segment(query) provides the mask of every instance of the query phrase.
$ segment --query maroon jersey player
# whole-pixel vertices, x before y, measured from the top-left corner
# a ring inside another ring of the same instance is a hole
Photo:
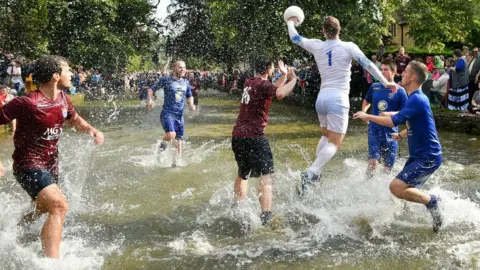
[[[78,131],[88,133],[95,138],[95,143],[102,144],[104,140],[103,134],[94,128],[76,113],[69,96],[65,94],[64,90],[71,88],[71,72],[67,60],[58,56],[44,56],[37,60],[33,72],[33,79],[41,85],[38,90],[21,97],[16,98],[0,109],[0,124],[6,124],[18,118],[17,130],[14,136],[13,171],[17,181],[30,196],[35,203],[35,211],[30,217],[35,217],[39,214],[48,213],[48,217],[41,231],[41,237],[42,245],[45,256],[58,259],[63,224],[68,205],[58,185],[58,142],[63,130],[63,125],[66,121]]]
[[[260,57],[255,60],[255,68],[257,75],[246,80],[240,106],[240,112],[232,133],[232,147],[238,167],[238,173],[234,185],[235,196],[237,200],[241,200],[246,196],[249,177],[260,177],[260,181],[258,189],[262,212],[260,216],[263,225],[266,225],[271,217],[272,201],[272,181],[270,175],[274,172],[273,157],[268,141],[264,133],[267,125],[269,108],[273,98],[282,99],[291,93],[296,83],[296,76],[292,70],[288,70],[288,76],[289,82],[285,84],[287,77],[287,70],[282,61],[279,61],[279,68],[282,73],[282,77],[273,85],[268,79],[273,75],[273,66],[271,61],[264,57]]]

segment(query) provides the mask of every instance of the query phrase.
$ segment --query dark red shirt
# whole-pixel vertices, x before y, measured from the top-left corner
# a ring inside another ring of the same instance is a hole
[[[15,98],[0,109],[0,124],[6,124],[17,118],[17,128],[14,137],[14,143],[15,149],[12,157],[14,161],[13,166],[14,171],[36,168],[47,168],[56,171],[58,162],[58,143],[59,139],[62,134],[62,127],[66,119],[70,119],[74,117],[76,113],[69,96],[62,91],[54,102],[46,97],[39,91],[34,91],[25,96]]]
[[[398,75],[402,75],[402,74],[405,70],[407,66],[411,60],[409,56],[405,55],[401,56],[398,56],[395,60],[397,67],[397,73]]]
[[[257,76],[246,80],[244,85],[244,89],[241,101],[240,112],[233,130],[232,137],[260,137],[264,136],[264,132],[268,122],[268,113],[271,102],[276,93],[277,88],[268,80],[263,80]]]

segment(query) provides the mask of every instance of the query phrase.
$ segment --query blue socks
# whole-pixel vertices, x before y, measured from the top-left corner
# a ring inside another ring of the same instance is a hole
[[[430,194],[431,198],[427,205],[426,204],[427,209],[429,209],[436,208],[438,204],[437,197],[435,195],[431,195]]]

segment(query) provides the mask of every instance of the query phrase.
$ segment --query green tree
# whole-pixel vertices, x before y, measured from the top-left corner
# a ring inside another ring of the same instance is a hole
[[[73,1],[57,0],[1,0],[6,5],[0,5],[0,45],[8,51],[24,55],[32,59],[44,53],[58,54],[66,57],[73,63],[82,65],[88,68],[101,68],[110,71],[123,71],[129,62],[129,55],[139,55],[143,58],[153,57],[157,49],[154,45],[159,39],[159,24],[153,17],[154,8],[148,0],[77,0]]]
[[[212,14],[209,10],[205,1],[187,0],[177,0],[170,5],[170,9],[176,10],[166,19],[168,23],[165,27],[165,33],[168,37],[166,47],[167,53],[175,58],[181,58],[186,59],[190,57],[194,62],[195,68],[201,68],[200,65],[204,68],[210,67],[214,63],[226,63],[229,69],[232,69],[236,59],[238,59],[240,51],[236,51],[234,47],[229,45],[226,40],[216,39],[212,30]],[[184,30],[178,33],[178,29]]]
[[[47,0],[3,0],[0,6],[0,46],[9,52],[16,54],[21,54],[27,57],[35,57],[43,53],[47,52],[48,38],[43,34],[48,25],[48,17]]]
[[[256,0],[204,0],[200,1],[178,0],[172,5],[178,9],[172,14],[173,27],[184,29],[180,34],[174,32],[171,36],[173,47],[182,48],[181,52],[189,56],[206,57],[225,64],[230,67],[236,63],[254,58],[258,55],[267,55],[276,58],[280,57],[288,59],[311,57],[308,53],[292,45],[287,35],[286,25],[283,20],[283,12],[292,2],[285,0],[260,1]],[[295,3],[305,11],[306,19],[299,29],[302,35],[313,38],[321,38],[321,24],[325,15],[334,15],[342,22],[342,39],[354,41],[363,48],[376,49],[381,42],[382,37],[388,34],[388,26],[392,19],[391,15],[398,1],[370,0],[319,1],[303,0]]]
[[[411,29],[408,34],[414,39],[417,46],[422,46],[430,50],[442,50],[447,42],[459,42],[461,43],[468,42],[468,37],[476,27],[474,18],[478,19],[478,15],[480,0],[438,0],[436,1],[422,0],[403,1],[403,6],[401,10],[404,14],[405,18],[410,25]]]

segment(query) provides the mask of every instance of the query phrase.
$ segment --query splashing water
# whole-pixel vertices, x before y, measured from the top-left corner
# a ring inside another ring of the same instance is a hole
[[[158,162],[158,115],[148,115],[140,125],[129,119],[123,119],[121,123],[111,123],[105,131],[106,145],[95,147],[88,137],[66,133],[61,142],[61,183],[70,205],[64,229],[60,260],[49,260],[42,257],[39,236],[43,218],[28,226],[18,226],[19,219],[29,207],[28,197],[13,178],[9,162],[5,162],[7,178],[0,182],[0,232],[0,268],[13,269],[196,269],[200,267],[207,269],[266,269],[277,268],[300,269],[329,268],[384,269],[477,269],[480,258],[480,187],[476,180],[480,170],[472,157],[477,151],[461,147],[471,137],[452,134],[441,134],[445,152],[445,162],[424,187],[425,191],[440,196],[445,225],[438,234],[432,232],[430,217],[424,206],[398,200],[390,194],[389,185],[395,174],[383,174],[380,169],[372,179],[366,179],[366,143],[365,126],[360,126],[348,135],[342,149],[324,170],[322,182],[312,186],[302,200],[295,197],[295,189],[300,173],[313,159],[319,133],[293,133],[304,130],[318,130],[318,122],[301,117],[302,110],[290,115],[292,108],[278,103],[273,104],[269,135],[275,160],[273,218],[268,227],[261,226],[257,189],[258,179],[251,179],[247,199],[234,204],[233,183],[237,170],[229,139],[235,112],[229,107],[238,107],[238,100],[201,99],[202,111],[197,116],[186,119],[186,139],[182,158],[187,166],[171,169],[175,149],[170,146],[162,155],[166,163]],[[406,145],[401,145],[399,157],[393,171],[399,172],[406,160]],[[103,114],[105,123],[111,114]]]

